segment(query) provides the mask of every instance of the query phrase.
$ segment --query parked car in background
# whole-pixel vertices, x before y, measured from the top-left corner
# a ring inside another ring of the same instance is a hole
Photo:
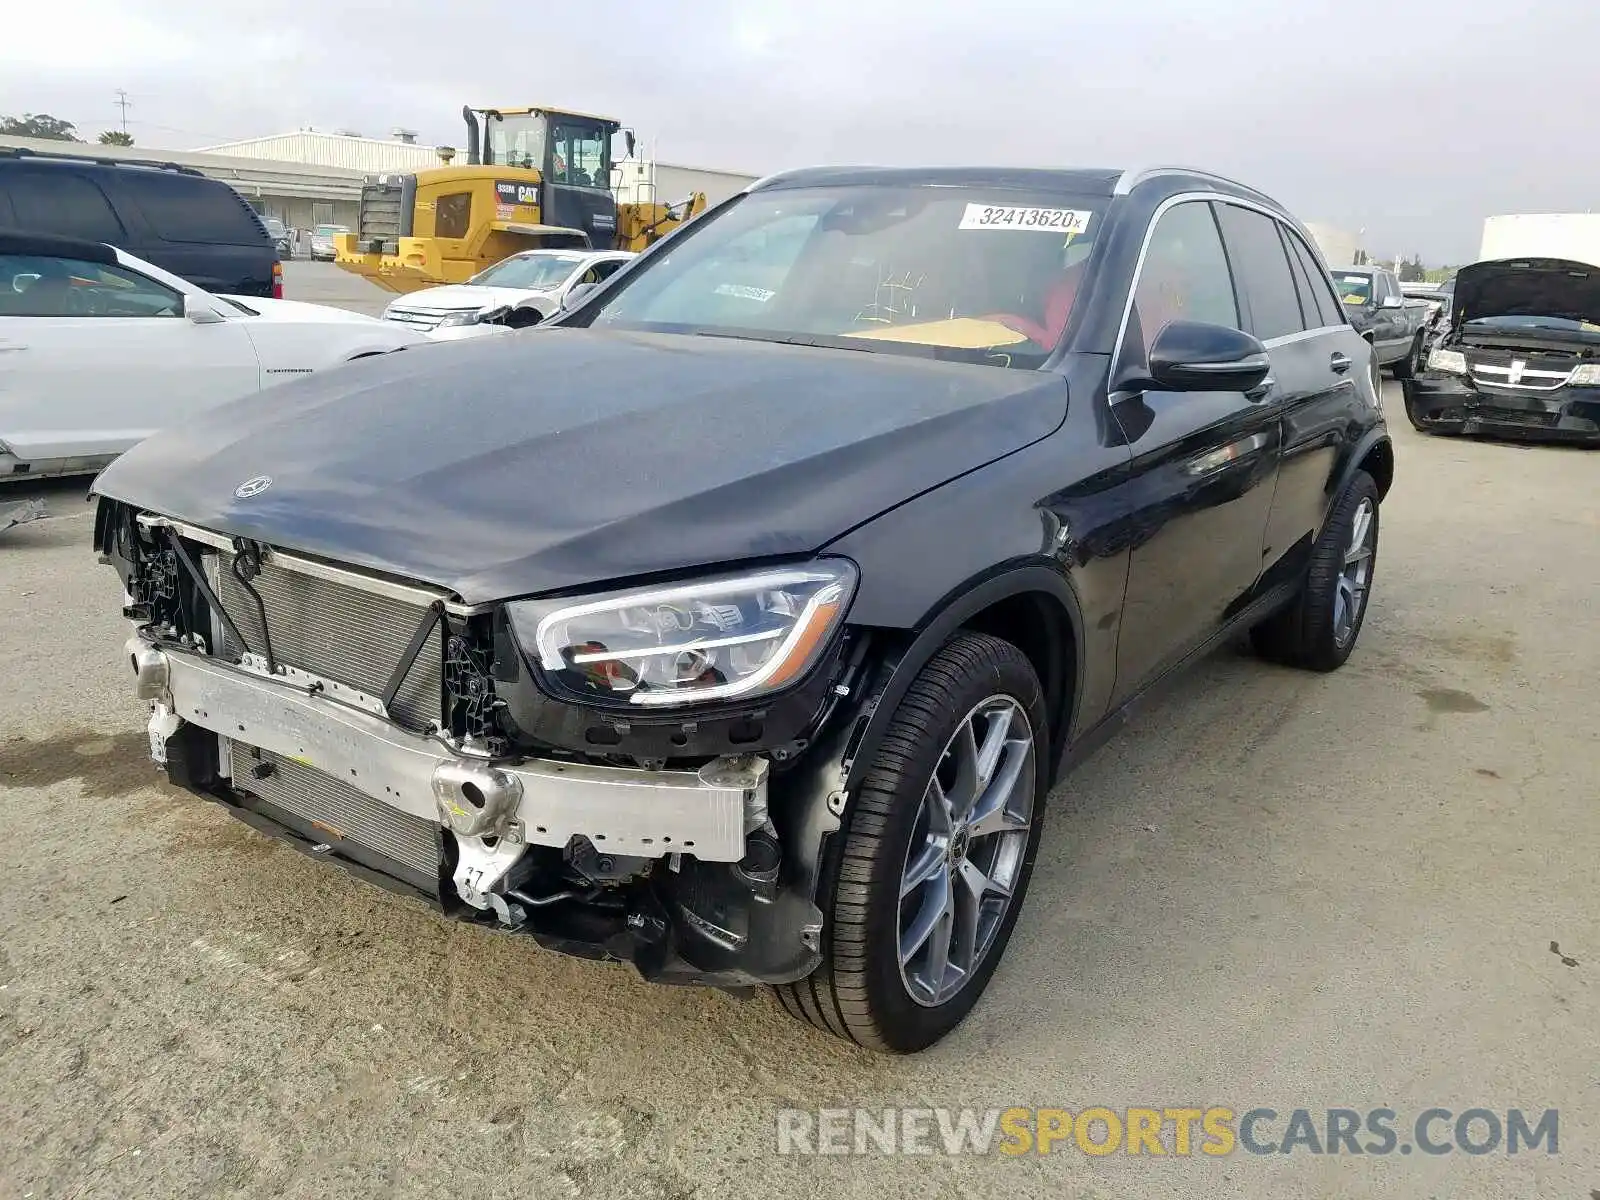
[[[0,148],[0,229],[65,236],[112,245],[210,292],[273,298],[282,296],[281,253],[254,210],[228,185],[191,169],[154,161],[96,158],[87,147],[82,153],[47,154]]]
[[[287,260],[293,258],[292,236],[290,231],[281,220],[271,217],[263,217],[262,221],[277,250],[280,259]]]
[[[309,241],[309,257],[314,261],[322,261],[333,262],[336,256],[335,236],[351,232],[348,226],[333,224],[318,224],[312,229]]]
[[[1485,433],[1498,436],[1600,445],[1600,267],[1569,260],[1536,258],[1482,262],[1461,269],[1456,276],[1445,328],[1436,335],[1424,371],[1404,385],[1407,417],[1416,429],[1432,433]]]
[[[1325,672],[1347,661],[1367,613],[1393,456],[1370,370],[1374,351],[1351,327],[1303,227],[1261,192],[1197,172],[831,168],[769,176],[531,333],[392,357],[285,387],[272,405],[234,406],[142,443],[98,478],[97,548],[119,572],[135,627],[124,657],[152,708],[150,746],[171,780],[327,862],[427,897],[448,912],[575,955],[631,962],[647,979],[728,986],[770,983],[791,1015],[877,1050],[917,1051],[961,1022],[995,972],[1024,900],[1053,783],[1161,683],[1238,629],[1270,660]]]
[[[1420,281],[1403,282],[1399,285],[1403,294],[1408,301],[1421,301],[1425,306],[1425,321],[1431,321],[1445,297],[1445,283]]]
[[[613,251],[549,250],[544,249],[519,252],[475,275],[464,284],[433,287],[411,292],[388,304],[384,317],[423,330],[477,324],[499,324],[515,328],[536,324],[559,311],[573,288],[601,283],[635,257],[633,253]]]
[[[104,244],[50,235],[0,232],[0,479],[94,471],[157,429],[186,425],[215,405],[356,357],[389,352],[427,340],[397,325],[335,308],[266,298],[212,294],[152,264]]]
[[[1334,267],[1331,272],[1349,322],[1373,345],[1379,367],[1391,368],[1397,378],[1409,378],[1423,362],[1425,307],[1422,302],[1408,303],[1393,272],[1380,266]]]
[[[1426,362],[1429,353],[1438,340],[1449,331],[1455,280],[1453,275],[1451,278],[1434,285],[1430,285],[1430,290],[1421,297],[1429,302],[1430,310],[1423,327],[1423,361]]]

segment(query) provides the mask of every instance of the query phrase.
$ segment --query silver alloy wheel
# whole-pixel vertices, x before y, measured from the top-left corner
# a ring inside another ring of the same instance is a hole
[[[973,706],[950,739],[926,787],[905,857],[900,892],[898,935],[899,967],[906,991],[916,1003],[930,1008],[947,1002],[971,980],[988,953],[1009,909],[1025,858],[1034,808],[1036,779],[1034,734],[1023,706],[1009,695],[994,695]]]
[[[1371,497],[1362,498],[1354,514],[1352,533],[1336,583],[1334,594],[1334,635],[1336,644],[1342,649],[1353,636],[1367,597],[1372,572],[1375,507]]]

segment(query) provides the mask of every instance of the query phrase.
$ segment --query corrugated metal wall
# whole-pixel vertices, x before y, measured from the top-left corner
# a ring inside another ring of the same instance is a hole
[[[205,153],[300,163],[322,167],[357,171],[367,174],[411,171],[441,165],[434,147],[401,142],[305,131],[245,140],[205,148]]]

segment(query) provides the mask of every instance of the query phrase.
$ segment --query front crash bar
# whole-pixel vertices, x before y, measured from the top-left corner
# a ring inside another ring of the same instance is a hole
[[[468,834],[561,848],[577,835],[589,838],[601,852],[655,858],[681,852],[709,862],[737,862],[745,853],[745,805],[766,805],[765,766],[744,772],[648,771],[542,759],[493,760],[455,753],[439,739],[409,732],[386,719],[290,682],[197,654],[163,647],[137,635],[125,647],[146,694],[159,693],[165,674],[165,696],[149,695],[182,720],[317,769],[396,809]]]

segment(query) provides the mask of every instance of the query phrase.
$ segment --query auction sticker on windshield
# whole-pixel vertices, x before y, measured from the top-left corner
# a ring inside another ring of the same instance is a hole
[[[1052,208],[1003,206],[968,203],[958,227],[962,230],[981,229],[1051,230],[1080,235],[1086,230],[1092,215],[1089,211]]]

